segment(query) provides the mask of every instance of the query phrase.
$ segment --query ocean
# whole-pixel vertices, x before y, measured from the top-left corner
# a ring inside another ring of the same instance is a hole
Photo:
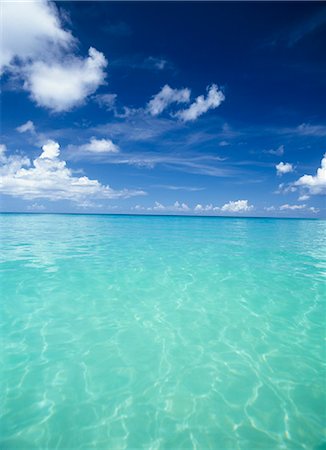
[[[2,450],[34,449],[249,449],[325,449],[326,398],[325,385],[326,221],[322,220],[91,215],[1,214],[1,374],[0,446]]]

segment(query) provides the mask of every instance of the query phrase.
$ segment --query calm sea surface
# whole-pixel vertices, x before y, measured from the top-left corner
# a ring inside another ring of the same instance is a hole
[[[1,403],[0,447],[4,450],[33,449],[204,449],[326,449],[323,425],[326,420],[325,404],[326,221],[218,218],[5,214],[0,216],[1,230]]]

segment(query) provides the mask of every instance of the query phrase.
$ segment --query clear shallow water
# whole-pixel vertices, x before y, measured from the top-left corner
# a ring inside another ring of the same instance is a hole
[[[325,325],[326,221],[295,220],[59,215],[1,215],[1,341],[2,347],[0,448],[5,449],[159,449],[185,448],[198,449],[325,449],[324,429],[325,419]]]

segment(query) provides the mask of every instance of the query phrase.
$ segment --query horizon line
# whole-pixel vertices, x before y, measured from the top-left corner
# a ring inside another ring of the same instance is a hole
[[[81,212],[52,212],[30,211],[0,211],[0,215],[3,214],[8,214],[45,215],[72,215],[105,216],[122,216],[145,217],[178,217],[201,218],[210,218],[247,219],[264,219],[293,220],[326,220],[326,218],[320,217],[291,217],[269,216],[246,216],[242,215],[240,216],[218,215],[211,215],[189,214],[159,214],[127,213],[103,213]]]

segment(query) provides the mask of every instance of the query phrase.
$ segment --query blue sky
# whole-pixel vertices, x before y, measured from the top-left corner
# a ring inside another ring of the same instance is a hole
[[[326,7],[320,2],[229,3],[147,2],[56,2],[3,3],[1,55],[2,99],[0,163],[1,211],[49,212],[233,215],[292,217],[325,217],[326,167],[326,76],[325,46],[326,42]]]

